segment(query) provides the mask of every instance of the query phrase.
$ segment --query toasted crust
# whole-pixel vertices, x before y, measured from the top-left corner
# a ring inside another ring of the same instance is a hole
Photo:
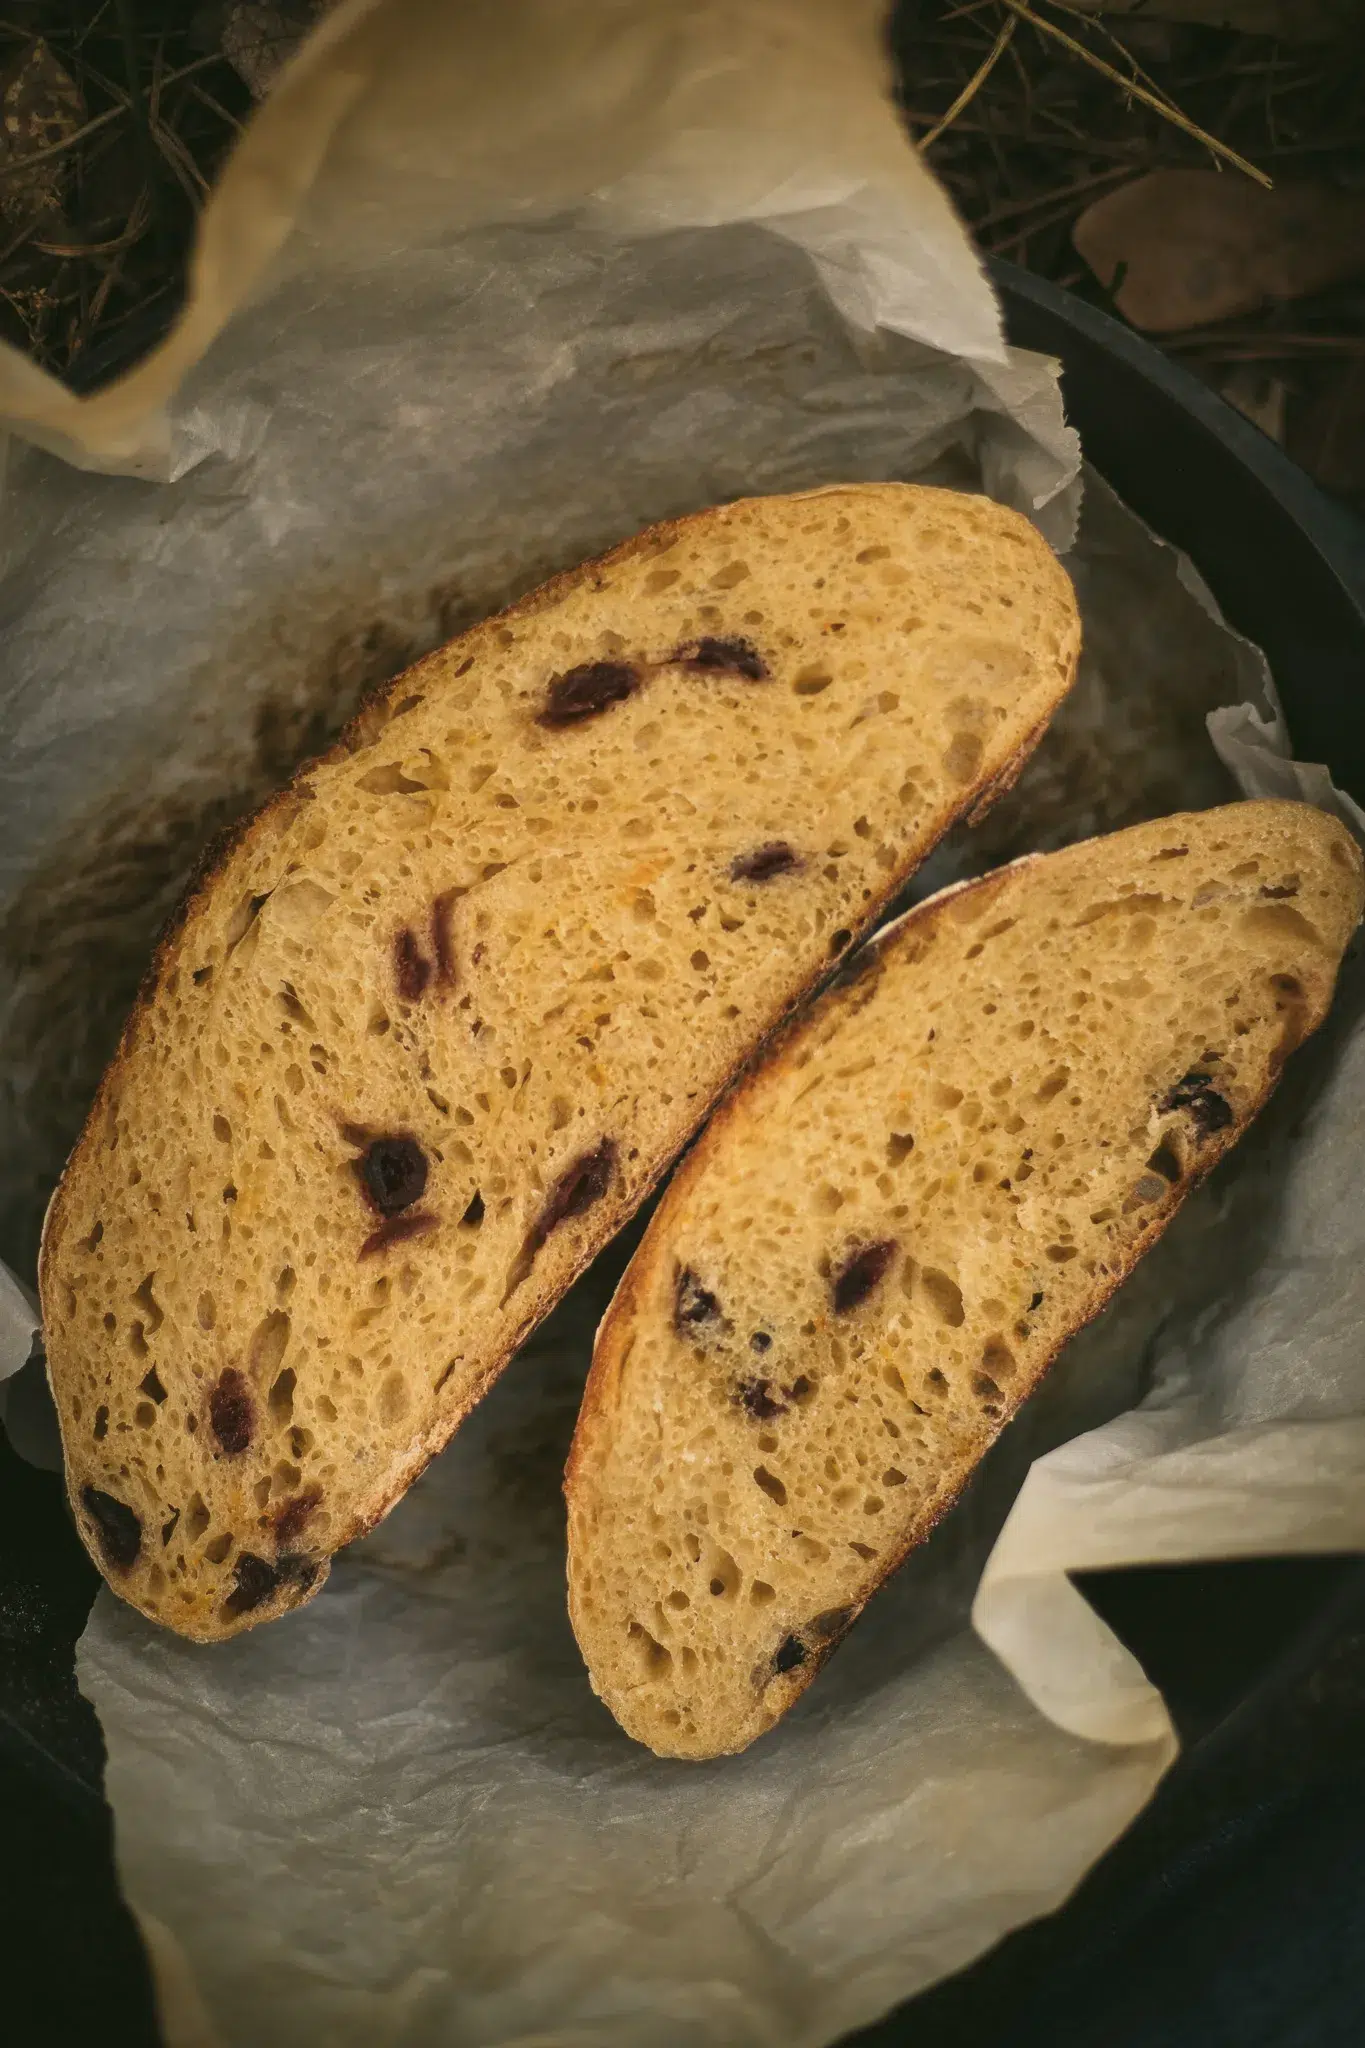
[[[48,1215],[39,1266],[48,1354],[77,1526],[115,1591],[186,1636],[216,1640],[298,1604],[321,1585],[331,1554],[385,1514],[564,1290],[641,1201],[756,1045],[828,971],[831,930],[851,944],[949,826],[1021,764],[1074,677],[1080,630],[1068,581],[1032,527],[990,501],[891,484],[749,501],[657,527],[546,586],[405,672],[366,705],[338,744],[213,851],[167,930]],[[391,1215],[378,1171],[424,1184]]]
[[[985,1450],[1033,1391],[1066,1341],[1097,1313],[1270,1096],[1287,1053],[1321,1023],[1362,898],[1360,853],[1341,826],[1302,805],[1257,802],[1143,826],[958,885],[913,910],[864,949],[865,972],[790,1024],[714,1116],[667,1191],[602,1323],[567,1470],[570,1614],[595,1687],[630,1734],[663,1754],[702,1757],[739,1751],[787,1711],[877,1588],[951,1508]],[[1064,1037],[1073,994],[1132,984],[1135,936],[1200,986],[1140,1008],[1142,1044]],[[840,1311],[833,1288],[859,1246],[886,1258],[863,1299]],[[1100,902],[1079,961],[1067,932],[1092,895]],[[1032,956],[1040,962],[1036,986],[1003,993]],[[1134,901],[1165,936],[1138,935]],[[742,1342],[748,1329],[768,1339],[757,1355]],[[1222,1005],[1224,1046],[1209,1044]],[[977,1105],[966,1133],[953,1120]],[[1065,1144],[1047,1157],[1055,1124]]]

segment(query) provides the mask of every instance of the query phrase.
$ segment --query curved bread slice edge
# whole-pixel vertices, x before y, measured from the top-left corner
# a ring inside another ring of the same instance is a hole
[[[1361,854],[1343,827],[1301,804],[1257,801],[1162,821],[1023,862],[929,900],[878,938],[728,1098],[670,1184],[601,1327],[567,1472],[570,1613],[594,1686],[629,1733],[663,1755],[706,1757],[743,1749],[789,1708],[886,1575],[929,1533],[1069,1336],[1094,1315],[1265,1101],[1289,1052],[1321,1022],[1362,903]]]

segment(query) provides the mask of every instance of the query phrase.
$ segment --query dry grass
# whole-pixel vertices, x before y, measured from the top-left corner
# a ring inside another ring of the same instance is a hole
[[[170,321],[181,298],[185,259],[197,214],[225,153],[251,109],[251,95],[217,44],[221,23],[214,11],[167,0],[13,0],[0,19],[0,68],[6,93],[0,175],[0,335],[56,374],[87,389],[137,358]]]
[[[1227,165],[1230,152],[1278,183],[1311,178],[1357,190],[1365,188],[1365,14],[1355,34],[1330,44],[1287,45],[1268,38],[1126,16],[1097,22],[1051,0],[906,0],[896,11],[893,39],[907,123],[987,253],[1011,259],[1104,305],[1108,296],[1074,252],[1071,225],[1092,200],[1152,168]],[[1291,451],[1330,486],[1365,503],[1365,289],[1364,278],[1317,297],[1266,308],[1254,315],[1161,340],[1215,384],[1245,393],[1252,370],[1281,395],[1282,435]]]

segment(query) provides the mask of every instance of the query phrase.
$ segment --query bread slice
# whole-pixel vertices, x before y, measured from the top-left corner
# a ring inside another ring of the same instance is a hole
[[[1266,1099],[1288,1052],[1321,1022],[1362,903],[1362,859],[1347,831],[1319,811],[1289,802],[1251,802],[1148,824],[1009,867],[931,899],[885,932],[727,1100],[667,1190],[601,1327],[567,1473],[570,1612],[595,1687],[627,1732],[661,1754],[701,1758],[742,1750],[787,1710],[887,1574],[928,1534],[1068,1337],[1093,1316]]]
[[[743,502],[653,529],[487,621],[388,686],[336,748],[262,811],[203,877],[161,949],[50,1210],[40,1266],[46,1341],[77,1525],[112,1586],[151,1616],[199,1640],[225,1636],[296,1604],[320,1583],[327,1556],[386,1512],[584,1265],[633,1210],[762,1036],[823,975],[954,820],[1015,774],[1074,677],[1079,629],[1069,580],[1028,522],[983,497],[877,484]]]

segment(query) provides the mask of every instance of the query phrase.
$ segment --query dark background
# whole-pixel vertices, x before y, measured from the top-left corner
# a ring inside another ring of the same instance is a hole
[[[858,2040],[934,2048],[1356,2048],[1365,2038],[1365,1566],[1351,1558],[1121,1572],[1084,1587],[1168,1696],[1185,1751],[1149,1807],[1068,1904]],[[1166,357],[1102,320],[1070,328],[1047,293],[1031,302],[1025,280],[1009,285],[1016,337],[1066,354],[1068,400],[1094,458],[1151,522],[1189,546],[1233,619],[1269,646],[1301,748],[1365,792],[1365,545],[1346,508],[1365,499],[1365,287],[1350,278],[1309,302],[1265,306],[1217,329],[1166,338]],[[271,49],[242,43],[240,9],[129,0],[12,0],[0,24],[0,334],[86,390],[134,362],[174,316],[197,206],[270,68]],[[99,1727],[74,1682],[72,1656],[97,1580],[66,1519],[57,1481],[21,1463],[0,1433],[0,2030],[6,2044],[154,2043],[146,1965],[115,1886]],[[1108,295],[1074,255],[1070,224],[1093,192],[1129,171],[1210,161],[1198,143],[1027,23],[929,155],[985,247],[1103,307]],[[1333,42],[1301,44],[1143,20],[1111,24],[1152,80],[1198,124],[1281,176],[1311,175],[1352,191],[1365,185],[1365,42],[1358,8]],[[1000,31],[1001,4],[898,6],[892,33],[910,127],[924,137],[960,95]],[[1248,363],[1279,389],[1276,438],[1333,491],[1321,500],[1258,435],[1206,395],[1228,389],[1246,407]],[[1120,66],[1114,46],[1059,7],[1037,10]],[[309,0],[277,9],[279,50],[307,23]]]

